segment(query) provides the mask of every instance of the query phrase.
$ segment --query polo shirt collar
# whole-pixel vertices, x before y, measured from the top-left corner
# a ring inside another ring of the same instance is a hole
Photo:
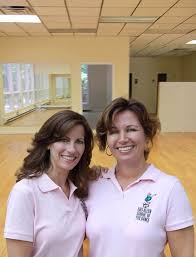
[[[135,183],[143,180],[150,180],[154,182],[156,182],[158,178],[160,173],[156,167],[152,164],[150,164],[147,169],[142,175],[142,176],[137,179],[137,180],[132,183]],[[116,179],[115,172],[115,167],[117,166],[113,166],[108,172],[103,174],[102,177],[106,179]]]
[[[69,181],[70,189],[70,198],[72,196],[74,192],[77,188],[70,179]]]
[[[45,193],[46,192],[52,191],[56,189],[60,188],[46,173],[42,173],[44,174],[38,178],[38,185],[41,191]],[[69,180],[70,190],[70,196],[72,195],[77,188],[73,183],[73,182]]]

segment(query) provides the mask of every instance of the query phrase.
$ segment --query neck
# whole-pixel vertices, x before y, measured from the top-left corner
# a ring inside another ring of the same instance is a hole
[[[66,195],[69,196],[69,187],[68,176],[69,172],[61,171],[54,170],[52,167],[50,167],[47,173],[48,175],[55,183],[56,184],[60,187],[61,187],[61,188]]]
[[[126,186],[127,185],[136,180],[140,177],[142,176],[142,175],[146,170],[149,165],[149,164],[144,161],[146,160],[143,160],[143,161],[134,165],[134,163],[130,164],[128,164],[122,163],[124,164],[117,163],[116,170],[116,177],[120,184],[122,183],[122,184]]]

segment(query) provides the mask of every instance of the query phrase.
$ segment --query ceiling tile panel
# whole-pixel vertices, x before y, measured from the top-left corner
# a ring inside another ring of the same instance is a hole
[[[104,0],[103,8],[104,7],[133,7],[135,8],[138,4],[141,1],[139,0],[119,0],[121,1],[117,0]]]
[[[24,32],[20,31],[22,32],[11,32],[5,33],[9,36],[8,37],[10,36],[15,37],[25,37],[30,36]]]
[[[136,40],[138,38],[136,37],[129,37],[129,42],[130,44]]]
[[[30,24],[20,23],[20,27],[24,29],[22,30],[24,30],[29,33],[30,32],[38,32],[42,33],[40,32],[46,33],[47,31],[45,27],[41,24]]]
[[[101,24],[99,25],[97,35],[112,36],[110,35],[116,36],[122,28],[123,24],[111,24],[105,23],[107,24]]]
[[[155,39],[161,36],[161,34],[143,34],[139,36],[136,40],[131,43],[131,47],[136,47],[140,48],[148,44]]]
[[[69,13],[71,17],[74,16],[84,17],[99,16],[99,14],[100,8],[71,8],[73,7],[69,8]]]
[[[92,24],[94,23],[72,23],[72,28],[90,28],[94,29],[92,28],[96,29],[97,27],[97,23]]]
[[[34,7],[34,9],[38,15],[61,15],[59,16],[66,15],[67,17],[67,13],[65,8],[61,7]]]
[[[168,9],[167,7],[159,8],[142,8],[138,7],[133,14],[133,16],[160,16],[164,14]]]
[[[192,8],[175,8],[175,7],[171,9],[167,12],[166,12],[165,16],[173,16],[171,17],[178,16],[184,16],[188,17],[193,15],[196,14],[196,7]]]
[[[123,35],[137,36],[144,32],[150,25],[151,24],[145,24],[139,23],[141,24],[134,23],[130,23],[132,24],[126,24],[124,28],[123,29],[120,34]]]
[[[171,34],[173,35],[169,34],[164,34],[166,35],[163,35],[160,37],[156,39],[151,43],[148,45],[159,44],[161,46],[165,45],[174,40],[177,38],[183,36],[180,34],[181,35],[177,34]]]
[[[190,37],[195,36],[196,38],[196,30],[193,31],[188,34],[193,36]]]
[[[43,24],[13,24],[0,24],[0,36],[5,36],[9,33],[9,36],[66,36],[70,37],[77,36],[95,37],[95,33],[60,33],[60,29],[65,32],[63,29],[83,29],[87,28],[96,30],[98,27],[97,36],[129,37],[131,54],[137,56],[151,56],[160,54],[169,55],[174,48],[183,47],[192,50],[194,46],[185,45],[186,42],[196,37],[196,0],[27,0],[0,0],[0,6],[4,5],[20,6],[18,5],[31,6],[40,17]],[[101,10],[101,16],[131,16],[133,12],[133,16],[157,16],[160,18],[152,24],[148,23],[144,24],[139,23],[135,24],[129,23],[102,23],[98,24],[100,12]],[[58,33],[49,33],[48,29],[59,29]],[[67,13],[66,4],[68,8],[69,17]]]
[[[74,33],[75,36],[82,36],[95,37],[96,35],[96,33]]]
[[[66,0],[67,6],[70,7],[100,7],[102,2],[102,0],[89,0],[91,1],[87,0]]]
[[[69,21],[68,17],[66,16],[62,16],[58,15],[60,16],[50,15],[41,15],[39,16],[44,23],[47,22],[52,22],[50,23],[55,22],[63,22],[68,23]]]
[[[183,22],[186,23],[193,23],[191,24],[196,23],[196,15],[193,16],[185,21]]]
[[[157,32],[160,30],[152,30],[150,31],[149,29],[145,31],[144,32],[142,35],[147,35],[160,34],[160,35],[165,34],[161,32]]]
[[[168,30],[172,29],[177,25],[175,24],[171,24],[173,23],[168,24],[164,24],[160,23],[158,24],[157,23],[153,24],[150,28],[151,29],[158,29],[156,30],[161,29],[159,30],[163,29]]]
[[[196,1],[194,0],[181,0],[174,6],[177,7],[196,7]]]
[[[64,7],[65,5],[64,0],[28,0],[31,5],[34,6],[47,6],[47,7],[51,6],[56,7],[61,7],[59,6]]]
[[[98,18],[100,17],[96,16],[92,17],[94,16],[91,17],[81,17],[73,16],[71,17],[71,21],[74,25],[74,23],[96,23],[98,22]]]
[[[71,17],[74,16],[84,17],[93,16],[99,16],[100,8],[69,8],[69,12]]]
[[[137,51],[137,56],[149,56],[150,54],[153,50],[153,48],[147,47],[145,47],[145,48],[141,50],[138,52]]]
[[[51,35],[56,36],[60,36],[58,37],[62,36],[60,37],[65,36],[66,36],[70,37],[68,36],[73,37],[74,33],[51,33]]]
[[[106,7],[102,9],[101,16],[130,16],[132,13],[134,9],[135,8],[112,8]]]
[[[29,36],[50,36],[50,33],[45,29],[37,29],[39,28],[35,29],[36,28],[32,29],[31,27],[26,26],[22,28],[27,32]]]
[[[142,0],[142,1],[139,6],[140,7],[170,7],[175,4],[176,0]]]
[[[196,23],[194,24],[188,23],[186,24],[184,23],[179,25],[174,29],[172,30],[177,30],[181,29],[184,30],[185,29],[191,31],[196,29]]]
[[[45,24],[48,29],[66,29],[71,28],[70,25],[70,23],[62,22],[46,22]]]
[[[23,0],[0,0],[0,6],[28,6],[28,5],[27,1]]]
[[[26,34],[20,27],[13,23],[0,23],[0,30],[1,32],[5,32],[6,34],[8,33],[12,33],[26,35]]]
[[[167,16],[167,18],[165,15],[163,16],[156,21],[156,24],[162,23],[163,24],[171,24],[169,23],[174,24],[178,24],[186,20],[186,17],[182,17],[178,16],[170,17]]]

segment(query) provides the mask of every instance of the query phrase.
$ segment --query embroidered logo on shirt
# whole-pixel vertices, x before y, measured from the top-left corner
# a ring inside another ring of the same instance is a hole
[[[151,201],[156,194],[148,193],[144,200],[143,205],[142,207],[138,207],[136,217],[137,220],[143,221],[148,223],[150,219],[150,214],[151,216],[152,209],[149,208],[149,207],[151,203]]]

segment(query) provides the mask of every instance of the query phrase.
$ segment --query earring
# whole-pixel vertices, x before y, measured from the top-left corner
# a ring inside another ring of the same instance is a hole
[[[108,152],[108,148],[110,150],[109,146],[107,145],[106,149],[106,153],[108,156],[112,156],[112,155],[111,151],[109,154]]]

